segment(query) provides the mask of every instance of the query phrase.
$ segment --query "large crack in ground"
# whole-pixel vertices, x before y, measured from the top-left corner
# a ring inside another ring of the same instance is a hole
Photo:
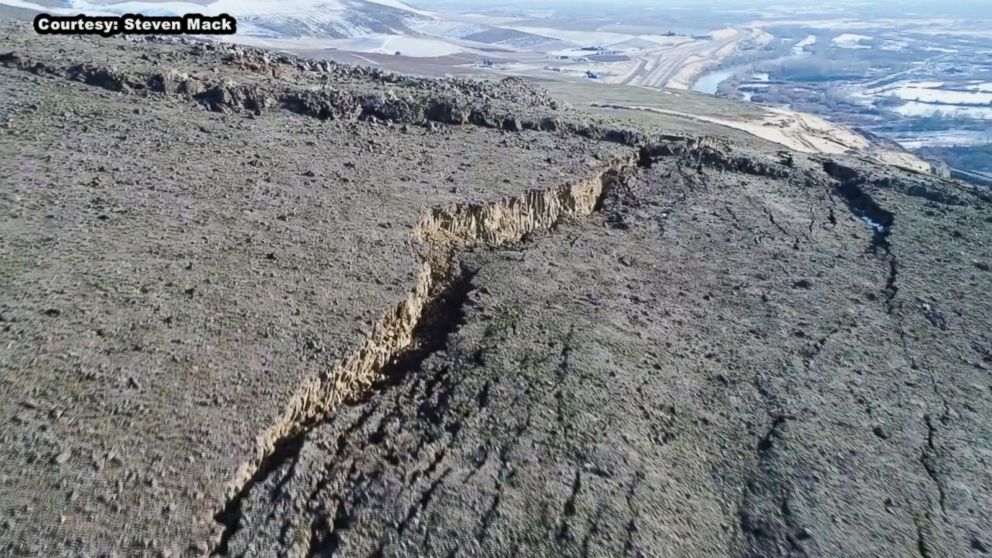
[[[889,239],[895,220],[894,214],[880,206],[876,201],[863,187],[869,179],[859,171],[839,164],[834,161],[828,161],[823,164],[824,171],[839,183],[835,191],[845,202],[851,213],[863,221],[871,228],[873,233],[870,248],[873,253],[881,249],[889,267],[884,289],[889,312],[893,312],[893,301],[899,292],[898,281],[899,264]]]
[[[686,182],[707,182],[702,166],[734,173],[781,177],[792,172],[786,165],[733,154],[719,146],[664,141],[640,150],[636,159],[616,161],[581,183],[532,192],[488,203],[461,205],[431,210],[414,230],[425,249],[408,297],[391,307],[350,357],[303,385],[274,424],[260,436],[258,448],[232,484],[227,502],[215,518],[224,525],[224,536],[214,550],[219,554],[238,544],[234,535],[243,525],[247,534],[254,498],[277,481],[280,492],[305,461],[310,429],[337,415],[340,403],[375,397],[404,377],[425,377],[417,372],[427,358],[445,348],[450,333],[458,328],[473,285],[474,271],[458,266],[460,251],[477,246],[507,247],[526,242],[529,233],[553,229],[564,219],[579,217],[601,210],[615,218],[609,204],[616,201],[613,194],[603,209],[604,190],[636,166],[651,166],[653,155],[678,157],[668,175],[677,172]],[[917,287],[906,280],[914,262],[911,239],[895,241],[903,258],[902,276],[891,236],[896,216],[880,205],[879,189],[888,186],[877,171],[865,172],[830,163],[822,167],[835,181],[829,182],[830,202],[839,201],[871,228],[867,251],[879,260],[870,262],[874,279],[898,333],[906,359],[915,371],[919,365],[928,373],[934,394],[943,404],[943,414],[931,411],[923,415],[921,447],[915,447],[912,465],[925,471],[920,507],[913,505],[917,547],[921,556],[941,556],[942,535],[950,532],[948,513],[958,522],[960,497],[954,490],[954,439],[947,397],[936,369],[928,370],[923,354],[913,354],[910,343],[921,341],[925,334],[915,335],[908,316]],[[742,511],[740,528],[754,548],[786,542],[799,552],[796,530],[804,511],[785,484],[776,486],[768,471],[774,472],[788,441],[789,417],[772,412],[770,428],[757,441],[757,464],[751,475],[767,485],[749,484],[750,497],[765,507]],[[308,550],[311,555],[333,554],[343,531],[357,521],[351,500],[331,498],[326,508],[311,494],[312,514]],[[583,526],[575,516],[576,501],[590,494],[595,479],[578,468],[557,531],[562,540],[578,538]],[[400,534],[411,524],[446,477],[442,449],[428,469],[414,471],[433,478],[399,524]],[[513,481],[503,450],[499,459],[504,463],[491,504],[484,511],[477,539],[489,537],[503,500],[502,485]],[[221,110],[253,110],[250,94],[240,101],[233,89],[234,98],[219,94],[179,96]],[[625,546],[632,554],[638,534],[638,515],[646,509],[632,497],[643,476],[638,476],[630,487],[626,503],[631,513]],[[112,90],[116,77],[97,67],[67,77]],[[418,124],[459,120],[430,104],[416,107]],[[798,229],[795,219],[785,220],[761,206],[770,224],[783,235]],[[604,508],[599,509],[579,546],[587,550]],[[341,436],[336,447],[331,442],[327,456],[333,460],[349,454]],[[916,194],[936,203],[951,203],[942,192]],[[558,421],[564,438],[570,437],[569,426],[559,402]],[[427,420],[433,420],[439,403],[425,402]],[[559,370],[563,376],[569,368],[567,341]],[[488,381],[478,396],[482,407],[490,394]],[[311,116],[322,117],[310,107],[301,105],[296,111]],[[385,116],[363,108],[354,118]],[[293,110],[293,104],[279,97],[275,108]],[[442,386],[459,373],[446,371],[438,380]],[[838,223],[832,207],[826,217],[830,226]],[[728,204],[724,209],[736,224],[739,218]],[[651,422],[656,439],[668,435]],[[982,543],[972,538],[972,548],[985,553]],[[806,184],[822,187],[821,174]],[[901,228],[912,220],[900,211]],[[632,221],[645,217],[631,213],[623,217]],[[649,401],[640,405],[648,421]],[[164,86],[150,86],[150,91],[168,91]],[[555,131],[565,136],[575,131],[560,128]],[[807,226],[812,236],[816,215]],[[362,481],[353,492],[362,495]]]
[[[524,242],[531,233],[551,230],[565,219],[587,216],[602,209],[607,189],[617,184],[616,195],[624,195],[625,177],[640,167],[650,167],[658,157],[674,157],[702,166],[739,172],[780,176],[782,170],[747,164],[733,158],[716,156],[703,144],[664,143],[643,147],[634,154],[612,161],[589,178],[547,190],[532,190],[520,195],[488,203],[455,205],[431,210],[416,227],[415,236],[425,246],[427,254],[408,299],[387,312],[375,326],[372,334],[351,356],[330,371],[308,381],[288,405],[282,417],[259,438],[257,458],[243,467],[232,485],[233,496],[215,519],[224,525],[224,533],[213,554],[226,555],[229,540],[242,527],[241,504],[256,485],[264,482],[277,468],[298,458],[306,433],[333,413],[337,405],[365,398],[415,372],[426,357],[444,347],[447,337],[460,323],[461,308],[471,288],[472,271],[455,270],[458,252],[477,246],[504,248]],[[325,529],[314,531],[309,552],[323,552],[336,547],[334,530]],[[771,431],[759,446],[759,454],[766,454],[786,417],[776,418]],[[787,496],[783,496],[780,507],[790,533],[799,531],[791,521]],[[760,528],[750,531],[759,546],[762,538]],[[558,534],[565,537],[569,526],[563,521]],[[580,487],[578,474],[573,489]]]
[[[600,208],[605,192],[639,167],[639,153],[609,162],[588,178],[545,190],[532,190],[520,195],[488,203],[462,204],[434,209],[419,222],[414,234],[424,246],[426,254],[408,298],[387,311],[373,327],[372,332],[351,355],[329,370],[309,380],[298,390],[274,424],[259,436],[255,458],[241,466],[229,488],[230,499],[215,517],[225,528],[212,554],[225,555],[229,540],[241,526],[241,504],[254,486],[263,481],[275,470],[298,456],[306,432],[332,413],[339,404],[362,398],[417,368],[426,356],[442,347],[449,331],[457,325],[460,308],[470,287],[471,272],[454,270],[457,252],[479,246],[501,248],[517,245],[532,233],[551,230],[566,219],[588,216]]]
[[[713,139],[668,137],[654,144],[641,146],[634,154],[614,160],[586,179],[545,190],[532,190],[520,195],[486,203],[457,205],[433,209],[417,224],[414,234],[426,251],[408,298],[389,309],[373,327],[372,332],[348,358],[301,386],[274,424],[259,436],[254,457],[242,465],[228,488],[229,499],[214,518],[224,529],[212,554],[227,554],[229,541],[242,526],[242,504],[256,485],[263,483],[277,470],[298,459],[308,431],[332,414],[339,404],[363,399],[416,371],[427,356],[443,348],[449,333],[458,325],[474,272],[456,268],[457,252],[481,245],[500,249],[521,243],[531,233],[551,230],[564,219],[587,216],[601,209],[606,189],[638,167],[650,167],[657,157],[676,157],[701,174],[703,167],[782,179],[792,174],[794,165],[737,155]],[[641,138],[612,130],[527,120],[507,127],[497,115],[456,111],[452,100],[430,98],[408,111],[391,111],[363,105],[367,100],[338,95],[300,103],[296,91],[271,91],[245,86],[240,89],[209,88],[196,94],[168,85],[156,75],[117,75],[104,68],[76,66],[57,68],[29,61],[10,53],[0,56],[0,63],[39,74],[48,74],[115,91],[131,80],[151,91],[191,98],[215,110],[258,111],[276,106],[316,118],[377,118],[396,122],[464,124],[518,131],[529,130],[558,131],[635,147]],[[889,269],[883,289],[889,314],[898,314],[899,263],[889,239],[895,220],[894,214],[880,206],[865,188],[871,177],[835,161],[826,161],[821,169],[836,182],[831,192],[843,201],[851,213],[872,228],[870,252],[882,255]],[[771,523],[742,509],[739,521],[753,548],[760,548],[774,540]],[[929,437],[919,461],[938,489],[941,514],[946,518],[944,486],[938,474],[933,426],[927,416]],[[786,539],[794,550],[800,551],[787,494],[780,494],[779,518],[785,523]],[[314,529],[310,552],[323,553],[337,546],[334,530]],[[784,419],[775,418],[772,428],[759,445],[759,471],[767,465],[765,461]],[[770,224],[785,236],[793,236],[764,208]],[[346,521],[344,503],[334,513],[333,526]],[[570,529],[564,519],[558,534],[564,538]],[[340,112],[342,105],[355,110]],[[837,224],[831,209],[830,223]],[[900,338],[906,343],[900,322]],[[574,489],[580,486],[578,471]]]
[[[823,164],[824,171],[840,183],[835,190],[847,204],[849,210],[872,228],[873,234],[870,250],[876,254],[880,248],[889,268],[884,288],[887,312],[895,323],[895,328],[907,361],[914,370],[922,366],[930,381],[934,394],[943,404],[943,413],[939,419],[941,423],[945,422],[949,413],[947,400],[940,392],[934,373],[916,359],[911,352],[904,322],[903,303],[895,300],[898,293],[899,263],[889,238],[895,222],[894,214],[880,206],[863,187],[870,181],[868,177],[856,170],[833,161],[828,161]],[[926,436],[920,451],[919,462],[936,493],[936,506],[944,523],[948,522],[946,481],[941,474],[939,463],[939,449],[936,443],[937,428],[929,413],[923,415]],[[917,539],[917,551],[922,558],[945,554],[940,543],[943,533],[934,520],[929,496],[926,496],[923,512],[917,512],[914,517]]]
[[[608,190],[616,196],[634,195],[625,191],[629,176],[640,168],[649,167],[660,157],[669,157],[723,170],[741,171],[741,161],[711,157],[701,158],[699,144],[678,142],[641,147],[637,152],[608,163],[589,178],[546,190],[535,190],[489,203],[456,205],[434,209],[419,222],[414,234],[426,249],[426,255],[409,298],[392,309],[374,326],[372,335],[350,357],[330,371],[308,381],[296,394],[278,421],[259,437],[257,459],[244,465],[232,485],[232,497],[215,518],[225,529],[213,554],[226,555],[229,540],[242,527],[241,504],[256,485],[264,482],[279,467],[297,459],[307,432],[331,416],[339,404],[365,399],[416,371],[426,357],[444,347],[447,337],[461,322],[462,307],[471,288],[473,272],[456,268],[457,253],[480,245],[496,249],[517,246],[535,232],[552,230],[565,219],[584,217],[602,210]],[[319,530],[313,534],[310,551],[321,552],[336,546],[334,530]],[[762,168],[746,167],[761,175]],[[560,533],[567,533],[567,525],[560,526]],[[778,176],[779,168],[769,173]]]
[[[428,355],[444,349],[448,336],[463,320],[463,307],[472,288],[472,280],[477,271],[462,268],[428,301],[414,330],[411,343],[396,353],[393,357],[379,372],[380,380],[360,397],[350,397],[351,402],[398,383],[408,371],[417,370]],[[240,526],[243,503],[255,485],[264,481],[285,464],[297,461],[309,428],[300,428],[298,433],[277,441],[271,454],[264,458],[251,478],[213,519],[225,526],[223,537],[213,553],[222,555],[227,553],[230,539]],[[311,554],[317,550],[333,547],[335,538],[331,532],[315,534],[315,546],[311,546]],[[345,512],[343,502],[336,513],[335,521],[342,521],[337,516]]]

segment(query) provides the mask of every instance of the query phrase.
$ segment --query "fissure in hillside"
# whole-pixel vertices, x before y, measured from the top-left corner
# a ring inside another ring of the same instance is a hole
[[[432,209],[418,224],[414,234],[428,249],[407,299],[390,309],[374,326],[371,334],[350,356],[331,369],[307,381],[294,395],[277,421],[259,436],[256,457],[241,467],[230,486],[228,503],[214,518],[226,527],[214,554],[224,554],[231,536],[240,528],[241,503],[255,485],[300,451],[304,434],[341,403],[361,398],[376,386],[415,369],[429,353],[441,346],[454,323],[448,314],[468,290],[472,274],[453,269],[456,252],[478,246],[497,248],[517,245],[530,233],[552,230],[565,219],[588,216],[600,207],[602,198],[611,186],[636,170],[640,161],[637,153],[611,162],[588,178],[545,190],[530,190],[520,195],[486,203],[462,204]]]

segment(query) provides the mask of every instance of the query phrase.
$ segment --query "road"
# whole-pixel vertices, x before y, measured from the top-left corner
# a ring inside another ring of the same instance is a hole
[[[740,29],[736,28],[728,28],[714,32],[710,40],[692,39],[684,42],[652,48],[631,56],[633,62],[629,69],[612,79],[613,83],[682,89],[688,89],[696,77],[706,69],[737,52],[749,41],[758,44],[765,44],[773,38],[763,30],[755,28]]]

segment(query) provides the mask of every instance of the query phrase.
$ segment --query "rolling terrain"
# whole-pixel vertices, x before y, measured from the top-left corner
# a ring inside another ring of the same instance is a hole
[[[414,75],[481,77],[520,76],[582,89],[585,84],[633,86],[629,97],[637,97],[635,89],[648,88],[655,96],[646,103],[614,102],[609,105],[630,109],[687,113],[679,107],[666,107],[665,90],[689,90],[747,101],[763,107],[760,118],[744,123],[720,116],[688,115],[734,126],[791,148],[832,152],[866,148],[865,136],[896,155],[884,159],[919,171],[927,168],[985,185],[992,181],[983,162],[992,134],[988,87],[990,83],[988,15],[973,3],[920,2],[907,11],[890,4],[842,3],[799,10],[771,1],[736,7],[725,3],[706,10],[687,2],[664,6],[587,3],[580,5],[549,4],[547,9],[533,9],[505,0],[481,2],[468,7],[432,0],[422,0],[416,7],[396,0],[295,0],[285,3],[194,0],[190,2],[2,0],[0,16],[28,20],[39,11],[112,15],[133,12],[173,15],[195,11],[213,14],[229,11],[241,21],[238,35],[221,39],[317,59],[367,65]],[[902,150],[914,151],[916,158],[907,157]]]
[[[801,150],[747,128],[763,108],[675,90],[659,108],[647,88],[578,88],[555,81],[546,89],[516,78],[489,80],[416,77],[238,45],[180,38],[135,40],[36,36],[26,24],[0,24],[0,210],[0,446],[0,554],[16,556],[109,555],[208,556],[626,555],[631,556],[982,556],[992,547],[992,442],[988,435],[992,414],[992,200],[985,189],[884,162],[875,143]]]
[[[228,13],[239,19],[238,35],[224,39],[247,45],[278,49],[320,57],[375,55],[365,63],[417,65],[436,60],[439,72],[496,71],[530,75],[555,74],[574,79],[590,77],[616,83],[687,89],[703,70],[743,50],[759,48],[773,38],[759,28],[726,28],[695,36],[681,34],[634,31],[575,30],[552,26],[544,18],[510,17],[455,11],[427,11],[393,0],[295,0],[290,3],[213,1],[187,2],[130,1],[110,2],[75,0],[65,3],[34,3],[23,0],[4,0],[0,5],[17,12],[10,15],[26,19],[41,11],[69,14],[116,15],[135,12],[150,15],[176,15],[199,12],[209,15]]]

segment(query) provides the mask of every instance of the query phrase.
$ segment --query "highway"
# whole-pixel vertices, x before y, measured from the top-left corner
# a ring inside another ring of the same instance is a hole
[[[679,89],[688,89],[696,77],[707,69],[717,65],[722,60],[741,50],[742,46],[748,41],[761,45],[771,40],[771,36],[762,30],[755,28],[740,29],[736,28],[728,28],[714,32],[711,40],[690,39],[680,42],[649,49],[630,55],[633,61],[627,70],[610,80],[612,83],[658,87],[669,87]]]

